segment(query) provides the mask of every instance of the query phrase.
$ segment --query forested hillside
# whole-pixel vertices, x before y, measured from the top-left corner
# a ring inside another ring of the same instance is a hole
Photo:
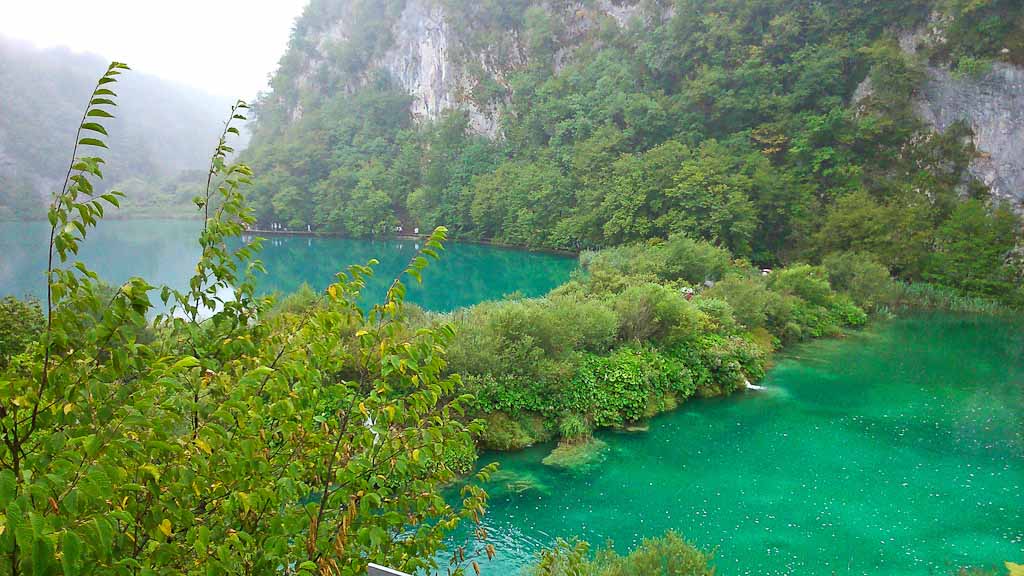
[[[43,217],[50,197],[63,175],[61,167],[67,163],[66,152],[74,140],[74,132],[98,72],[104,70],[108,62],[97,56],[73,53],[65,49],[37,50],[27,45],[0,38],[0,219]],[[110,123],[111,148],[104,183],[128,192],[127,208],[138,213],[150,209],[167,210],[170,205],[187,205],[197,189],[194,185],[204,173],[204,162],[230,102],[142,74],[132,74],[121,86],[122,105],[117,118]]]
[[[1017,269],[1003,263],[1020,235],[1012,198],[990,203],[988,191],[967,169],[976,155],[969,126],[960,121],[939,134],[919,117],[914,103],[928,69],[939,67],[969,81],[996,67],[1024,64],[1024,8],[1013,0],[880,2],[866,1],[725,0],[537,2],[465,2],[461,0],[314,0],[295,27],[290,48],[258,109],[259,119],[250,156],[259,178],[254,196],[259,220],[356,236],[388,234],[396,228],[449,226],[457,236],[535,247],[592,248],[681,234],[708,239],[760,264],[769,266],[851,250],[870,253],[902,278],[945,283],[978,294],[1005,296],[1016,280]]]

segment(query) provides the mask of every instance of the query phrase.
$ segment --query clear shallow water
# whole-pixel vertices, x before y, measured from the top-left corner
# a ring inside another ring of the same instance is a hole
[[[576,259],[551,254],[535,253],[471,244],[449,243],[440,262],[433,263],[424,274],[424,286],[410,286],[408,300],[431,310],[446,311],[517,292],[527,296],[538,296],[567,281],[577,266]],[[91,233],[81,252],[81,259],[110,283],[120,283],[133,276],[141,276],[154,285],[186,286],[200,253],[196,239],[201,228],[200,221],[105,221]],[[379,260],[375,275],[364,291],[364,303],[379,301],[395,276],[403,270],[418,249],[418,242],[407,240],[376,241],[332,238],[280,237],[264,240],[264,249],[259,256],[269,273],[259,278],[258,285],[262,292],[292,292],[305,282],[320,291],[333,281],[335,274],[352,264],[364,264],[371,259]],[[0,223],[0,295],[45,296],[44,277],[48,228],[43,222]]]
[[[719,575],[914,575],[951,574],[953,565],[996,565],[1024,558],[1024,322],[937,315],[898,320],[843,340],[821,341],[798,347],[778,363],[766,380],[769,391],[688,403],[681,410],[655,419],[646,434],[601,433],[610,448],[606,461],[583,475],[557,472],[540,464],[550,445],[504,455],[485,455],[483,462],[498,460],[506,473],[538,482],[541,488],[514,494],[503,479],[491,484],[491,509],[484,520],[499,556],[484,566],[487,574],[512,575],[558,537],[580,536],[598,545],[609,539],[623,553],[643,539],[674,528],[703,548],[716,548]]]

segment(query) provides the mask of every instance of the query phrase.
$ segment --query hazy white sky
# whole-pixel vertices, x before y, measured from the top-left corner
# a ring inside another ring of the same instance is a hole
[[[126,62],[134,69],[193,86],[215,95],[248,99],[267,87],[267,80],[285,49],[294,20],[301,12],[308,0],[89,0],[0,0],[0,35],[26,40],[40,47],[66,46],[75,51],[95,53],[108,59]]]

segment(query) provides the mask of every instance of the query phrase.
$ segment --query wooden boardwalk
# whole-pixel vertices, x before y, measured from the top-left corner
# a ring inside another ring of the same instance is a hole
[[[368,567],[368,576],[410,576],[408,574],[382,566],[376,564],[370,563]]]

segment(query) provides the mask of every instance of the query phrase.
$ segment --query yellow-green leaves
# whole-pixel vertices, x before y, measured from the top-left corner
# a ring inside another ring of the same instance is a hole
[[[18,551],[24,573],[133,575],[142,573],[213,574],[238,572],[271,574],[291,565],[313,574],[323,565],[359,572],[370,557],[412,572],[429,566],[446,533],[461,521],[479,519],[485,495],[471,490],[462,509],[449,506],[438,492],[455,478],[441,456],[466,440],[472,427],[451,417],[467,399],[454,393],[454,379],[443,379],[445,332],[405,327],[404,286],[396,281],[388,302],[366,316],[356,303],[375,262],[350,268],[306,311],[276,316],[267,313],[268,299],[257,297],[252,276],[258,246],[235,241],[254,220],[243,194],[252,170],[228,161],[227,136],[240,134],[229,121],[210,161],[211,184],[200,204],[206,224],[198,239],[203,253],[186,290],[158,289],[136,277],[116,289],[103,288],[97,275],[80,263],[48,270],[50,329],[36,336],[14,372],[0,366],[0,402],[9,409],[0,415],[6,429],[18,431],[19,470],[11,469],[12,458],[0,458],[0,548]],[[49,210],[54,260],[70,259],[109,206],[118,206],[120,193],[99,193],[102,158],[76,155],[67,184]],[[108,132],[103,123],[116,96],[111,89],[124,65],[113,64],[94,91],[75,147],[106,148]],[[409,266],[416,277],[440,251],[441,228]],[[149,320],[153,292],[176,311]],[[240,120],[245,103],[232,107],[232,120]],[[391,537],[414,526],[418,528],[395,543]]]

